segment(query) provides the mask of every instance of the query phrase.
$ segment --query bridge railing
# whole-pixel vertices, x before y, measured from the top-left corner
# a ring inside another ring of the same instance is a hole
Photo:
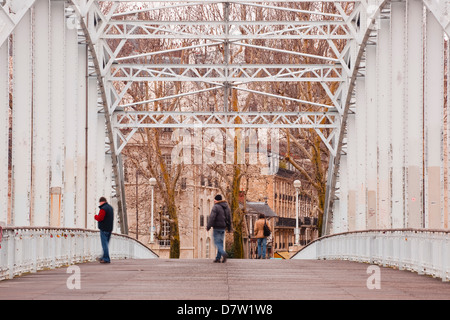
[[[347,260],[382,265],[429,275],[440,278],[444,281],[450,281],[450,231],[444,230],[406,229],[391,229],[389,230],[373,230],[349,232],[326,236],[318,239],[297,252],[291,259],[314,259]]]
[[[37,272],[38,270],[51,269],[58,267],[85,262],[94,261],[102,252],[101,242],[98,230],[92,230],[71,228],[31,227],[13,227],[2,229],[0,236],[0,280],[9,279],[27,272]],[[125,235],[112,233],[109,249],[111,259],[144,259],[159,258],[156,254],[144,245],[138,241]]]

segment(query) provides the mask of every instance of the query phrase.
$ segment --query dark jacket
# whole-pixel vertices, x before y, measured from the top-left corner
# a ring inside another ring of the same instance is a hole
[[[223,200],[214,204],[208,221],[207,230],[209,231],[210,228],[221,229],[226,229],[231,232],[231,212],[230,208],[225,200]]]
[[[113,228],[114,212],[113,208],[107,203],[102,204],[104,205],[99,206],[100,210],[99,214],[95,216],[95,220],[99,221],[98,222],[98,228],[103,231],[112,232]]]

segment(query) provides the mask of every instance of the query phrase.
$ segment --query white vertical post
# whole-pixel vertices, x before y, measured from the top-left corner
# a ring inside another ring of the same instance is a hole
[[[366,230],[366,213],[367,209],[366,202],[366,148],[366,101],[365,82],[365,78],[361,77],[356,79],[356,113],[355,117],[356,123],[356,132],[357,168],[357,203],[355,221],[355,226],[356,230]]]
[[[431,12],[427,9],[426,22],[425,70],[425,91],[424,95],[425,129],[425,188],[426,192],[425,201],[426,218],[425,223],[426,228],[442,228],[443,206],[443,147],[443,139],[444,73],[443,36],[442,27]]]
[[[94,216],[97,212],[98,204],[96,182],[97,176],[96,172],[97,168],[97,132],[98,118],[97,97],[98,99],[97,90],[97,81],[96,77],[88,77],[88,96],[87,115],[88,113],[87,122],[87,144],[87,187],[87,228],[95,228],[96,224],[95,223]]]
[[[12,135],[12,221],[15,226],[30,226],[30,205],[31,183],[31,154],[32,148],[31,144],[32,128],[32,49],[31,26],[31,12],[28,11],[15,29],[14,35],[13,80],[13,112]]]
[[[450,228],[450,181],[449,176],[450,178],[450,173],[448,169],[447,170],[447,214],[446,221],[444,221],[444,228]],[[447,146],[446,144],[447,150],[447,167],[450,168],[450,126],[447,121]],[[450,113],[450,72],[447,72],[447,118]],[[450,41],[447,41],[447,71],[450,65]],[[450,7],[450,2],[449,5]]]
[[[78,75],[77,79],[78,83],[77,112],[77,121],[76,134],[77,138],[76,155],[76,195],[75,226],[81,228],[86,228],[86,214],[85,210],[86,204],[86,182],[85,184],[86,176],[86,113],[87,97],[86,93],[87,89],[87,48],[85,44],[78,44]]]
[[[104,191],[103,193],[107,199],[110,199],[107,201],[111,201],[112,197],[112,183],[113,179],[112,174],[112,161],[111,154],[109,153],[105,155],[105,167],[104,172],[105,170],[104,183]]]
[[[106,196],[104,191],[105,173],[106,175],[105,166],[106,161],[105,158],[106,154],[105,153],[105,144],[106,134],[105,129],[106,131],[105,124],[105,115],[102,111],[101,113],[97,113],[97,131],[96,138],[97,136],[96,147],[97,157],[96,164],[97,165],[96,172],[96,187],[97,189],[96,194],[97,194],[96,199],[98,200],[102,196]],[[108,203],[111,199],[107,198]]]
[[[64,115],[65,107],[65,2],[52,1],[51,4],[51,97],[51,155],[50,208],[50,226],[60,226],[61,222],[62,208],[63,178],[64,162],[64,133],[65,119]]]
[[[9,43],[7,39],[0,47],[0,181],[3,181],[0,184],[0,209],[0,226],[6,226],[8,222],[8,185],[9,187],[8,178],[9,154],[8,150],[9,140]]]
[[[366,113],[366,172],[367,198],[367,221],[366,227],[369,229],[376,229],[377,207],[377,162],[378,158],[377,153],[377,79],[376,56],[376,46],[372,45],[368,45],[366,48]]]
[[[389,19],[379,19],[379,25],[377,47],[377,88],[378,96],[377,100],[378,148],[378,209],[377,228],[381,228],[386,229],[391,227],[391,187],[390,168],[391,114],[391,74],[390,76],[391,65],[390,21]]]
[[[336,225],[335,230],[337,232],[344,232],[348,231],[348,223],[347,219],[348,205],[348,172],[347,159],[347,155],[341,155],[340,164],[340,168],[339,183],[340,187],[339,204],[340,208],[339,209],[339,216],[334,218],[334,224]]]
[[[405,162],[407,167],[405,185],[406,226],[412,228],[422,228],[422,213],[423,203],[422,199],[423,169],[423,106],[423,25],[422,21],[423,11],[423,2],[420,0],[411,0],[407,2],[407,41],[406,45],[407,59],[406,113],[407,113],[406,119],[407,133],[405,141]]]
[[[392,151],[392,228],[404,228],[404,161],[404,111],[405,107],[404,90],[405,80],[406,76],[405,71],[405,45],[404,41],[405,35],[405,22],[406,6],[405,2],[391,2],[391,27],[392,63],[392,74],[391,117],[392,123],[391,127]]]
[[[50,68],[50,39],[49,35],[50,25],[50,5],[49,0],[39,0],[35,2],[34,11],[34,36],[36,45],[33,46],[34,54],[34,71],[33,84],[34,88],[33,125],[33,197],[32,206],[33,218],[32,225],[37,226],[48,226],[50,222],[49,219],[50,157]]]
[[[356,229],[355,222],[356,217],[357,191],[357,154],[356,125],[355,114],[351,113],[347,115],[347,158],[348,192],[348,211],[347,215],[348,231],[353,231]]]
[[[75,165],[76,157],[78,117],[84,115],[77,112],[78,92],[78,38],[77,29],[71,24],[66,24],[66,44],[65,85],[65,148],[64,183],[64,227],[75,227],[75,196],[76,192],[75,179]]]

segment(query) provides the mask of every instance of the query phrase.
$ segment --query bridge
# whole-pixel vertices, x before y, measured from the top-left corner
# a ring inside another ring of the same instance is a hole
[[[147,0],[136,3],[130,1],[42,0],[5,0],[0,2],[0,222],[2,229],[0,255],[0,279],[12,279],[0,283],[0,296],[6,298],[5,291],[18,292],[50,272],[60,279],[67,277],[63,270],[38,271],[88,262],[80,267],[83,272],[99,272],[93,263],[100,248],[94,217],[99,196],[110,198],[117,217],[111,250],[113,259],[129,259],[110,266],[118,275],[130,269],[130,277],[153,266],[159,271],[170,265],[191,270],[196,265],[208,272],[214,268],[203,261],[164,261],[143,244],[127,236],[128,229],[122,152],[134,135],[144,128],[211,129],[220,128],[234,130],[241,128],[309,130],[316,133],[328,150],[329,157],[322,237],[301,250],[288,261],[264,261],[260,270],[279,270],[279,280],[294,284],[308,274],[300,274],[297,268],[305,266],[310,275],[322,268],[330,268],[316,284],[352,278],[352,269],[366,270],[367,264],[412,271],[404,281],[423,282],[426,288],[437,288],[437,294],[448,294],[448,286],[414,274],[425,274],[446,281],[450,280],[449,193],[450,127],[447,120],[449,104],[449,61],[450,1],[426,0],[391,1],[371,0],[314,1],[210,0]],[[241,298],[228,274],[236,267],[236,277],[250,277],[248,268],[260,268],[254,261],[232,261],[216,276],[228,283],[228,298]],[[186,102],[178,109],[171,107],[186,97],[199,97],[213,91],[221,101],[206,111]],[[315,85],[316,95],[267,90],[265,83]],[[170,83],[176,89],[159,96],[144,94],[147,83]],[[283,41],[325,46],[323,56],[302,50],[308,46],[282,46]],[[265,98],[250,110],[237,105],[237,96],[247,99],[256,96]],[[264,51],[266,58],[256,61],[240,56],[242,48]],[[131,101],[126,95],[134,84],[144,92],[139,101]],[[213,11],[218,15],[192,16],[190,9],[198,6],[205,12]],[[154,281],[168,281],[172,276],[159,273],[148,276]],[[390,277],[404,276],[401,271],[386,269]],[[161,41],[173,41],[170,46],[160,46]],[[109,293],[92,294],[98,298]],[[45,292],[36,286],[36,294]],[[304,292],[293,297],[305,298]]]

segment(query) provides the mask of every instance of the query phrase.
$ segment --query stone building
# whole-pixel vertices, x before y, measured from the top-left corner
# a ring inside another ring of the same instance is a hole
[[[261,176],[248,180],[247,189],[242,196],[248,204],[250,202],[264,203],[273,210],[276,216],[269,219],[273,233],[268,246],[272,257],[277,252],[289,252],[299,249],[295,246],[296,206],[296,191],[293,185],[294,180],[299,179],[292,166],[283,163],[274,175]],[[318,237],[317,223],[318,221],[317,213],[314,209],[311,191],[309,187],[300,188],[299,197],[299,218],[300,238],[299,243],[302,247]],[[248,213],[247,222],[249,226],[250,242],[256,242],[253,238],[252,225],[256,218],[255,214]],[[302,181],[303,186],[307,185],[306,181]],[[248,246],[251,250],[253,244]]]
[[[298,176],[289,164],[281,162],[277,172],[273,174],[261,174],[260,166],[247,166],[245,175],[241,181],[242,206],[245,215],[244,224],[244,248],[247,257],[253,257],[255,241],[253,231],[258,211],[247,210],[256,203],[264,205],[274,212],[273,217],[268,219],[273,231],[269,244],[270,258],[277,252],[288,252],[293,249],[296,211],[296,191],[292,183]],[[208,165],[202,164],[186,164],[176,186],[176,198],[180,237],[180,258],[203,258],[212,259],[216,252],[211,231],[206,231],[207,222],[214,202],[214,196],[222,193],[224,185],[222,177]],[[125,188],[127,199],[127,208],[129,231],[130,236],[135,237],[147,245],[162,258],[169,257],[170,241],[164,238],[168,235],[169,225],[164,219],[166,212],[165,206],[159,190],[154,189],[154,230],[156,236],[154,242],[150,244],[151,206],[151,194],[148,177],[138,172],[125,160]],[[299,217],[299,224],[301,228],[300,244],[305,245],[317,236],[317,217],[312,216],[312,195],[307,183],[303,181],[304,188],[300,190],[299,201],[300,210]],[[167,130],[161,137],[161,143],[162,153],[167,165],[171,165],[171,151],[174,145],[170,141],[171,130]],[[229,234],[226,238],[229,242],[231,238]],[[270,158],[267,163],[272,163]]]

